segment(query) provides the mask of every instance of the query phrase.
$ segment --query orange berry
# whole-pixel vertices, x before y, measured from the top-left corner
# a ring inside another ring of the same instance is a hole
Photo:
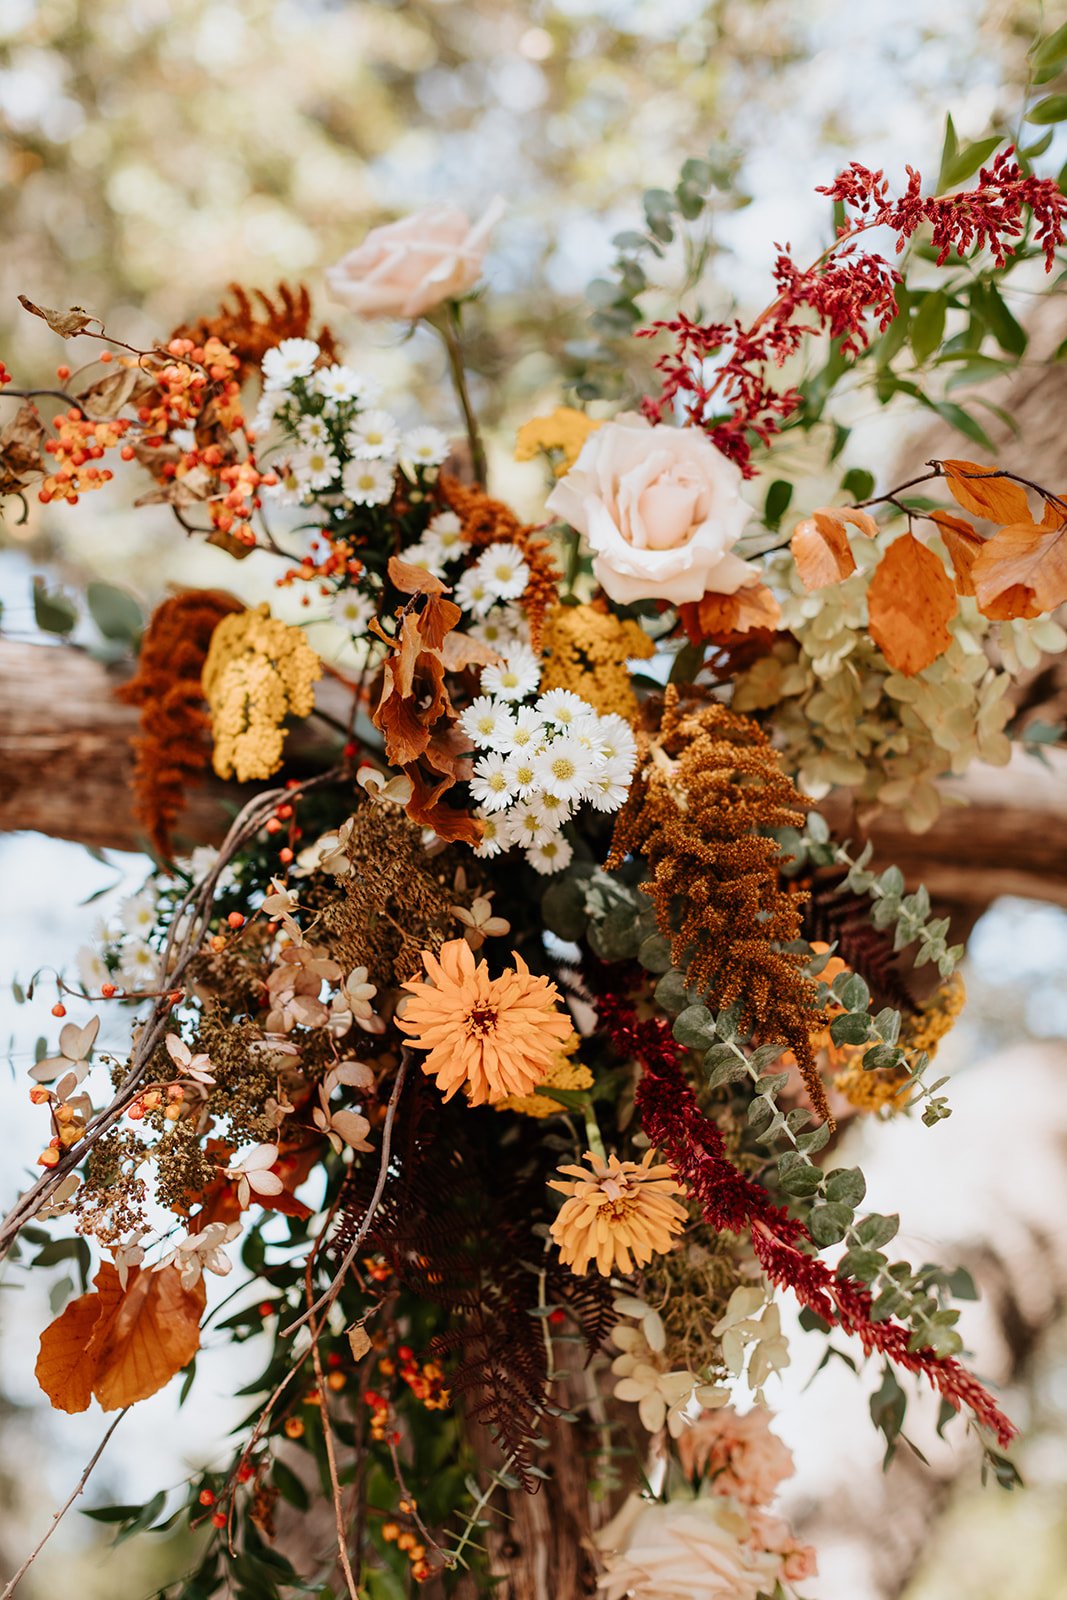
[[[59,1018],[66,1016],[66,1008],[61,1002],[57,1002],[52,1008],[52,1015]]]
[[[109,364],[114,359],[112,351],[105,350],[97,357],[102,364]]]
[[[217,934],[212,936],[209,942],[212,950],[216,952],[222,952],[226,947],[227,942],[225,936]]]
[[[36,1105],[49,1102],[52,1097],[50,1091],[41,1086],[36,1086],[30,1090],[29,1095],[31,1102]]]
[[[108,999],[113,998],[117,991],[116,984],[108,982],[101,985],[101,994],[103,998]]]
[[[131,445],[126,445],[121,448],[120,455],[121,459],[126,462],[134,460],[136,453],[134,449]]]
[[[37,1163],[43,1167],[50,1168],[56,1166],[60,1159],[60,1153],[58,1149],[49,1146],[38,1156]]]
[[[246,918],[240,913],[235,911],[230,913],[227,918],[227,923],[230,928],[235,930],[240,928],[244,925]]]
[[[294,858],[294,853],[290,848],[284,847],[279,852],[279,860],[286,865],[290,864]]]
[[[205,1507],[209,1507],[215,1504],[216,1500],[216,1495],[211,1489],[205,1488],[199,1492],[199,1503]]]
[[[272,1302],[265,1301],[260,1303],[257,1309],[260,1315],[265,1318],[273,1314],[275,1309]]]
[[[139,1101],[134,1101],[129,1108],[127,1115],[130,1120],[143,1120],[145,1113],[145,1106]]]
[[[392,1542],[398,1539],[401,1531],[398,1524],[394,1522],[386,1522],[382,1528],[382,1537],[387,1542]]]
[[[344,1373],[340,1372],[332,1372],[327,1377],[326,1381],[329,1388],[335,1392],[342,1390],[345,1386],[346,1382],[346,1377]]]
[[[237,1475],[237,1482],[244,1483],[249,1481],[255,1476],[255,1470],[253,1466],[247,1463],[238,1468]]]
[[[226,1526],[227,1518],[225,1513],[219,1511],[212,1514],[211,1521],[215,1527],[221,1529]]]
[[[265,823],[265,831],[269,834],[275,834],[281,831],[282,825],[277,818],[272,817]]]
[[[299,1439],[304,1434],[305,1428],[303,1421],[299,1418],[291,1417],[284,1422],[284,1431],[287,1437],[291,1439]]]

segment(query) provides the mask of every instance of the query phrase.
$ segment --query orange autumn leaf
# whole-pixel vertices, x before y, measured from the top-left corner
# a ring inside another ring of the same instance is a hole
[[[985,543],[973,566],[972,575],[980,608],[988,616],[997,618],[1034,617],[1051,611],[1067,600],[1067,515],[1049,506],[1041,524],[1028,520],[1003,527]]]
[[[954,586],[939,558],[911,534],[904,534],[890,545],[874,573],[868,592],[868,632],[894,670],[911,677],[928,666],[947,649],[953,638],[946,625],[957,612],[958,602]]]
[[[972,573],[974,562],[985,542],[969,522],[946,511],[935,511],[930,513],[931,518],[937,525],[954,569],[957,593],[966,596],[974,596],[975,590]]]
[[[132,1271],[113,1319],[107,1329],[98,1324],[92,1343],[98,1354],[94,1391],[103,1410],[120,1410],[157,1392],[188,1364],[200,1346],[200,1321],[206,1302],[206,1289],[202,1277],[192,1289],[184,1288],[176,1265],[153,1271]]]
[[[446,592],[446,585],[437,577],[424,568],[404,561],[396,556],[390,556],[388,563],[388,575],[391,582],[401,593],[412,595],[419,593],[438,595]]]
[[[103,1262],[94,1281],[96,1289],[73,1300],[42,1334],[35,1372],[39,1383],[54,1407],[72,1413],[86,1410],[94,1393],[104,1410],[121,1409],[158,1391],[191,1360],[200,1344],[200,1320],[207,1297],[202,1280],[191,1291],[183,1288],[176,1266],[169,1266],[158,1271],[130,1270],[124,1291],[115,1266]]]
[[[781,616],[779,604],[770,589],[761,583],[747,585],[730,595],[707,592],[698,603],[682,607],[683,623],[693,642],[726,634],[743,634],[755,629],[777,630]]]
[[[1025,522],[1031,518],[1026,494],[1022,486],[996,474],[998,469],[962,460],[945,460],[940,463],[944,469],[948,488],[957,502],[963,509],[988,520],[1004,524]]]
[[[815,590],[843,581],[856,570],[856,562],[847,537],[847,525],[851,524],[870,537],[876,537],[877,525],[867,512],[849,507],[819,508],[795,526],[790,546],[798,573],[806,589]]]

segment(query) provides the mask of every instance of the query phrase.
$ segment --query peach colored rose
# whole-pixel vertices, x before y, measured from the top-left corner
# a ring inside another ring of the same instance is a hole
[[[750,1546],[761,1552],[777,1555],[781,1562],[781,1575],[784,1581],[794,1584],[818,1575],[817,1553],[814,1546],[802,1544],[793,1533],[788,1524],[783,1518],[757,1511],[750,1514],[751,1535]]]
[[[795,1469],[790,1450],[770,1429],[767,1411],[758,1406],[741,1415],[728,1406],[702,1415],[678,1440],[679,1455],[687,1475],[706,1475],[715,1493],[733,1496],[744,1505],[754,1507],[767,1505],[773,1499],[782,1480],[792,1475]]]
[[[326,271],[326,280],[332,296],[350,309],[368,317],[417,318],[447,300],[459,298],[473,288],[481,274],[489,234],[505,208],[502,199],[494,200],[476,224],[464,212],[451,204],[434,204],[388,225],[373,229],[359,246]]]
[[[699,601],[707,591],[729,594],[758,579],[755,571],[731,553],[751,512],[739,494],[743,475],[697,428],[652,425],[635,414],[625,414],[589,435],[575,464],[550,494],[546,506],[582,533],[593,551],[593,572],[609,597],[622,605],[648,597],[676,604]]]

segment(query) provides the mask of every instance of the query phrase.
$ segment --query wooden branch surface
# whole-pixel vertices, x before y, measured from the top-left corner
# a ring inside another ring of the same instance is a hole
[[[144,848],[144,835],[132,815],[132,736],[138,727],[138,712],[114,699],[115,674],[83,652],[64,646],[31,645],[0,640],[0,831],[33,830],[99,847],[130,851]],[[881,816],[869,829],[879,864],[898,863],[910,884],[925,882],[936,904],[977,910],[1006,893],[1067,905],[1067,752],[1051,749],[1048,766],[1019,750],[1005,769],[976,765],[965,778],[945,781],[945,795],[968,803],[946,805],[936,825],[925,834],[912,834],[892,815]],[[179,831],[182,845],[219,841],[227,822],[226,802],[240,806],[253,789],[212,779],[193,789]],[[853,819],[848,796],[836,793],[821,806],[836,833],[859,843],[867,834]],[[327,680],[323,687],[327,696],[338,688]]]

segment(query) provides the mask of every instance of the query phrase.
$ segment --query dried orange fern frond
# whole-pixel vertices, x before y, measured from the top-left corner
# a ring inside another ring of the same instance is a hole
[[[168,858],[171,852],[171,832],[184,804],[186,788],[198,779],[211,760],[211,723],[201,689],[201,675],[214,631],[224,617],[242,609],[238,601],[222,591],[194,590],[166,599],[154,610],[142,643],[137,674],[116,691],[118,698],[141,709],[141,733],[134,741],[136,760],[134,775],[136,813],[160,854]]]
[[[454,478],[442,474],[440,488],[445,504],[460,518],[464,536],[476,549],[499,543],[510,543],[520,550],[529,570],[529,580],[519,602],[527,617],[533,649],[540,649],[546,613],[558,602],[558,590],[562,575],[553,558],[549,540],[539,536],[533,528],[523,524],[504,503],[494,499],[477,485],[464,485]]]
[[[223,301],[215,316],[198,320],[175,330],[171,338],[190,338],[199,346],[212,336],[227,344],[239,361],[239,377],[243,380],[259,367],[266,352],[288,338],[314,338],[330,362],[338,359],[333,334],[325,324],[315,335],[310,332],[312,311],[309,293],[305,285],[290,286],[281,282],[272,296],[262,290],[248,290],[238,283],[229,284],[230,302]]]
[[[654,904],[660,929],[671,941],[673,961],[716,1010],[739,1002],[743,1023],[759,1043],[782,1043],[791,1047],[815,1110],[829,1121],[829,1111],[811,1037],[826,1025],[816,1002],[817,984],[803,973],[806,956],[786,948],[801,936],[801,909],[806,895],[781,884],[779,846],[761,830],[804,825],[804,803],[763,732],[749,719],[716,702],[682,699],[671,686],[661,701],[648,708],[652,717],[660,706],[659,725],[641,734],[637,772],[627,802],[618,815],[608,867],[618,867],[627,854],[640,854],[648,863],[651,878],[643,886]]]

